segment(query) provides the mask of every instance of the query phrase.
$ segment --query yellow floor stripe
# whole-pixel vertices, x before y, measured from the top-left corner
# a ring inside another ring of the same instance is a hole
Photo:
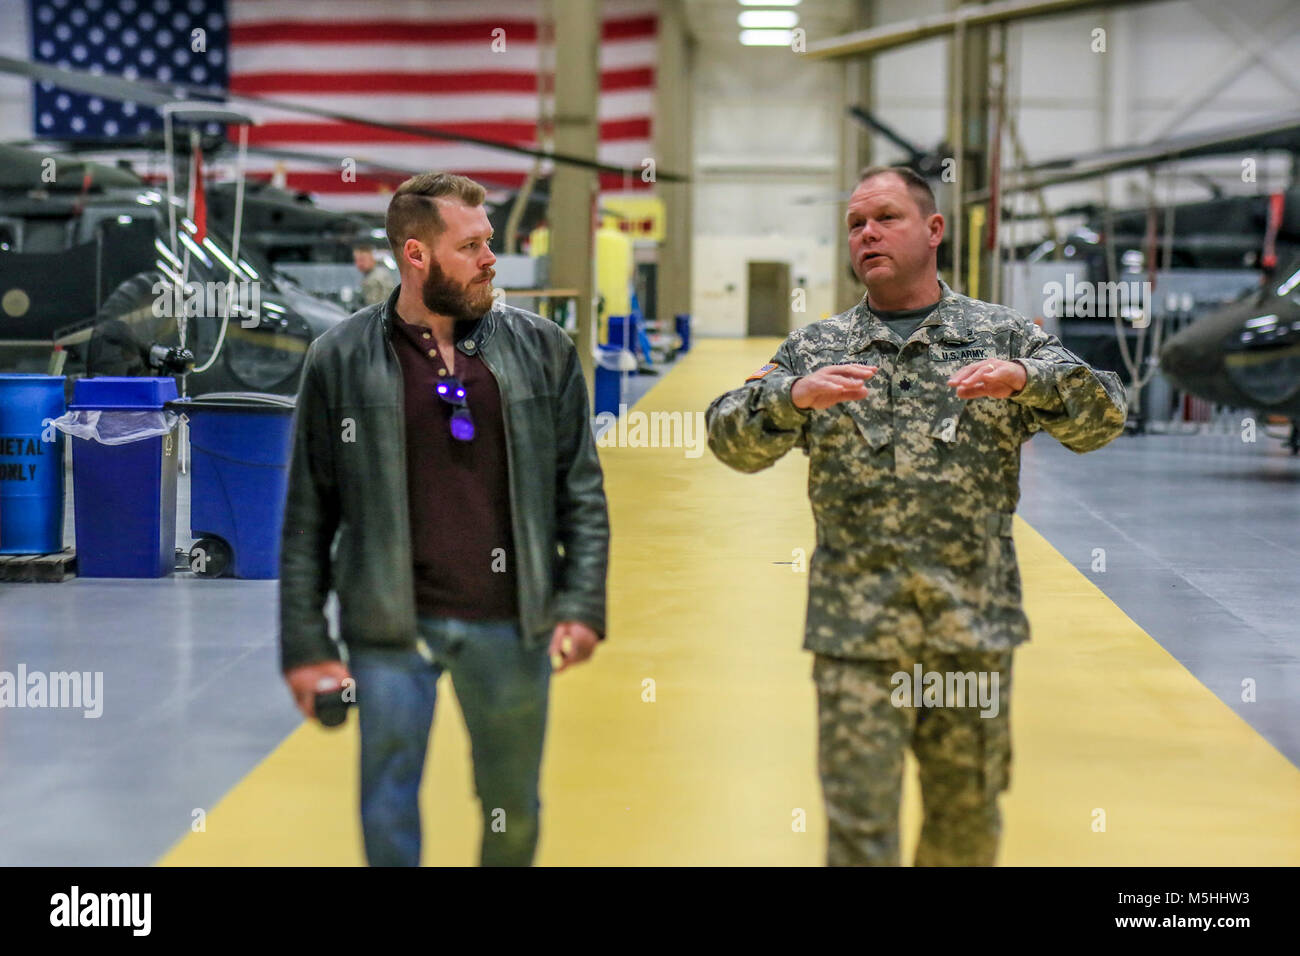
[[[613,526],[610,638],[591,663],[555,679],[544,774],[541,864],[821,864],[824,854],[825,823],[815,765],[815,698],[809,677],[812,659],[800,649],[807,576],[786,565],[814,543],[803,456],[796,452],[765,473],[745,477],[688,448],[602,448]],[[1017,518],[1016,535],[1034,641],[1018,653],[1013,700],[1014,784],[1003,800],[1005,827],[1000,862],[1009,864],[1130,865],[1300,864],[1300,772],[1178,663],[1030,527]],[[357,815],[357,738],[354,718],[339,734],[306,725],[292,734],[210,812],[205,832],[188,834],[160,862],[175,865],[281,864],[346,865],[362,863]],[[476,862],[479,823],[470,780],[467,736],[445,677],[422,799],[427,864],[464,865]],[[776,340],[705,340],[637,406],[639,411],[697,411],[770,357]],[[915,847],[920,805],[910,762],[903,816],[905,860]],[[1105,811],[1106,832],[1093,831],[1095,810]]]

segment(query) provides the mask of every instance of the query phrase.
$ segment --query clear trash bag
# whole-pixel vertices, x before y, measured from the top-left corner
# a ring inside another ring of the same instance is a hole
[[[70,411],[50,422],[60,431],[73,437],[96,441],[105,445],[120,445],[168,434],[175,428],[181,417],[174,412],[160,409],[117,410],[79,409]]]
[[[611,371],[628,372],[636,372],[638,368],[637,358],[633,352],[623,349],[601,347],[597,350],[595,357],[597,366]]]

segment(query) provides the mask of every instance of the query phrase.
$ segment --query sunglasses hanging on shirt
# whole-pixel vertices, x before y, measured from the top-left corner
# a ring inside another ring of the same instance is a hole
[[[475,430],[473,420],[467,404],[465,387],[454,377],[449,377],[436,383],[435,390],[440,399],[455,407],[450,422],[451,434],[455,440],[467,442],[474,438]]]

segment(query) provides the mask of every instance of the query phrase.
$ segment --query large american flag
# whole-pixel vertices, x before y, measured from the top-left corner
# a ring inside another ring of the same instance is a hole
[[[81,0],[29,0],[34,60],[105,72],[228,87],[231,93],[266,97],[387,122],[425,126],[523,146],[538,146],[539,0]],[[253,178],[282,177],[288,187],[315,193],[326,206],[383,209],[395,179],[357,168],[355,181],[341,173],[340,160],[372,161],[402,168],[459,172],[498,187],[519,186],[533,165],[533,158],[460,143],[429,140],[364,125],[260,107],[250,110],[259,122],[249,132],[250,145],[323,155],[325,164],[250,155],[248,169]],[[603,0],[600,47],[599,160],[638,171],[652,151],[657,0]],[[37,84],[32,121],[37,136],[120,137],[160,125],[155,111],[143,106],[117,104]],[[648,188],[639,175],[599,174],[603,191]],[[205,27],[207,52],[192,52],[192,28]]]
[[[122,76],[131,79],[151,79],[225,88],[228,80],[228,20],[225,0],[28,0],[32,61],[78,70]],[[32,102],[33,134],[38,138],[118,141],[162,129],[161,114],[149,107],[65,89],[49,82],[34,83]],[[192,36],[195,29],[203,30],[204,52],[193,50]]]

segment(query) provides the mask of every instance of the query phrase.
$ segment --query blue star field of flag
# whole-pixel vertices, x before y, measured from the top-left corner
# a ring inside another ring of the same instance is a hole
[[[94,73],[226,88],[228,73],[228,19],[225,0],[28,0],[33,61]],[[36,137],[83,140],[131,138],[162,129],[162,115],[153,107],[66,90],[48,82],[34,83],[33,108],[33,132]],[[194,51],[194,30],[202,30],[205,50]],[[207,132],[222,133],[222,127],[213,123]]]

